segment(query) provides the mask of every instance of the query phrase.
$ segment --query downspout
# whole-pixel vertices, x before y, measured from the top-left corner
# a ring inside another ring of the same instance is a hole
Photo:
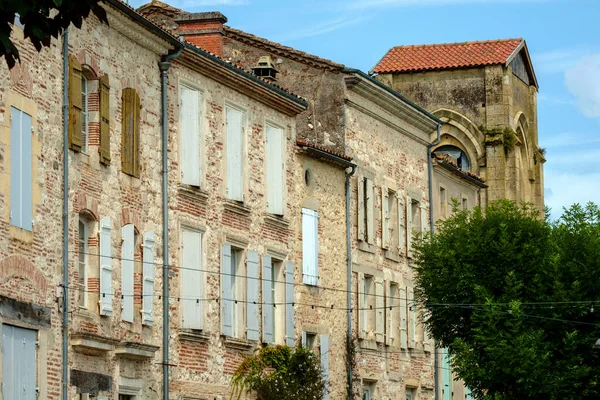
[[[352,344],[352,283],[352,265],[351,242],[350,200],[350,182],[351,176],[356,172],[356,165],[352,165],[350,171],[346,170],[345,188],[346,194],[346,230],[347,264],[347,346],[347,354],[349,357]],[[348,399],[353,399],[353,375],[352,364],[353,360],[348,360]]]
[[[183,47],[179,47],[175,52],[162,57],[159,66],[161,73],[161,90],[162,148],[162,198],[163,254],[163,297],[163,381],[163,400],[169,400],[169,253],[168,246],[169,242],[168,195],[168,113],[167,90],[167,74],[171,65],[169,61],[177,57],[181,54]]]
[[[435,140],[427,146],[428,174],[429,186],[428,184],[429,194],[429,214],[430,231],[433,236],[434,233],[434,224],[433,201],[432,202],[433,194],[433,169],[431,153],[432,148],[436,146],[440,143],[440,137],[441,123],[438,121],[437,128],[437,136]],[[436,342],[434,342],[434,384],[435,392],[434,396],[435,400],[439,399],[438,389],[439,391],[438,352],[438,347]]]
[[[68,400],[68,335],[69,331],[68,308],[69,303],[68,288],[69,283],[68,258],[68,209],[69,187],[68,181],[69,173],[68,159],[69,153],[68,138],[69,116],[68,81],[69,75],[68,48],[68,27],[63,32],[63,217],[63,315],[62,372],[62,382],[63,386],[62,395],[62,400]]]

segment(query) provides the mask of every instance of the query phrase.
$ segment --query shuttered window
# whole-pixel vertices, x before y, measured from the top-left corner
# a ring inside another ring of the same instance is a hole
[[[200,232],[186,230],[182,230],[182,247],[181,294],[182,327],[186,329],[203,329],[203,301],[204,291],[202,275],[202,237]]]
[[[141,105],[137,90],[130,88],[124,88],[122,94],[122,142],[121,151],[122,171],[129,175],[139,178],[140,174],[140,115]]]
[[[408,321],[407,316],[408,310],[407,293],[406,288],[402,287],[400,290],[400,348],[404,349],[408,348]]]
[[[240,111],[230,107],[226,107],[226,197],[231,200],[240,201],[244,201],[244,132],[244,114]]]
[[[134,259],[135,237],[135,229],[133,224],[128,224],[122,227],[122,253],[121,274],[122,296],[122,320],[128,322],[134,322]]]
[[[267,125],[266,128],[266,166],[267,206],[268,213],[279,215],[283,215],[284,211],[284,150],[285,138],[283,129]]]
[[[372,180],[364,177],[358,177],[358,218],[357,222],[358,230],[358,239],[366,242],[370,244],[374,244],[374,189]]]
[[[313,286],[318,286],[319,270],[318,266],[319,248],[318,225],[318,212],[313,210],[302,208],[302,231],[303,265],[303,283]]]
[[[99,78],[99,91],[100,113],[100,144],[99,148],[100,162],[104,165],[109,165],[111,160],[110,145],[110,90],[109,77],[105,74]]]
[[[82,107],[81,112],[82,125],[81,138],[81,152],[86,153],[88,152],[89,122],[89,100],[88,102],[89,96],[88,81],[82,72],[81,79],[81,103]]]
[[[385,325],[385,302],[384,287],[383,280],[378,277],[375,281],[375,325],[376,341],[381,343],[384,341]]]
[[[382,341],[384,332],[383,309],[384,300],[383,293],[383,281],[359,272],[358,277],[358,298],[359,310],[358,314],[359,332],[359,338]],[[381,293],[381,297],[377,296]],[[378,305],[381,307],[379,310]]]
[[[81,151],[83,146],[82,130],[83,124],[83,118],[82,114],[83,110],[82,98],[82,83],[83,75],[81,65],[74,55],[69,55],[69,123],[68,132],[69,148],[77,152]]]
[[[385,289],[386,293],[385,316],[386,314],[386,344],[389,346],[398,346],[399,342],[399,301],[398,285],[394,282],[386,281]]]
[[[79,287],[79,306],[82,308],[87,308],[88,276],[88,236],[89,236],[87,223],[80,215],[78,226],[78,265]]]
[[[181,177],[182,183],[199,187],[201,183],[201,142],[200,119],[201,112],[200,105],[200,92],[190,88],[183,86],[180,89],[180,147]]]
[[[112,315],[113,308],[112,304],[113,300],[112,277],[112,256],[111,233],[111,222],[110,217],[103,217],[100,222],[100,241],[99,245],[100,249],[100,314],[107,316]]]
[[[10,224],[17,227],[30,231],[32,231],[33,207],[32,200],[32,120],[31,116],[14,107],[11,107],[11,112],[10,157]]]
[[[154,289],[154,278],[155,274],[154,255],[154,235],[153,231],[149,231],[144,234],[143,239],[143,284],[142,291],[143,289],[142,314],[142,323],[145,325],[152,325],[154,321],[153,307]]]
[[[408,314],[408,328],[407,326],[408,334],[408,348],[414,349],[416,345],[416,317],[417,315],[416,310],[416,306],[414,296],[414,292],[412,287],[408,287],[407,290]]]
[[[404,255],[406,247],[406,229],[405,227],[406,223],[405,216],[405,212],[403,196],[399,194],[397,196],[397,223],[398,241],[397,246],[399,254]]]
[[[243,306],[246,301],[244,287],[242,283],[243,277],[245,273],[242,269],[244,250],[232,247],[229,243],[222,244],[221,258],[221,333],[226,336],[243,338],[245,331],[245,321],[243,318]]]
[[[259,256],[257,252],[253,251],[248,251],[247,254],[247,339],[255,341],[259,340],[259,290]]]
[[[329,400],[329,336],[325,334],[320,334],[320,350],[321,366],[323,375],[323,379],[325,383],[323,400]]]
[[[272,258],[268,255],[264,255],[262,259],[263,268],[262,269],[262,306],[263,324],[262,328],[263,332],[263,343],[274,343],[275,327],[273,302],[274,302],[273,291],[274,293],[273,286],[274,285],[273,278],[273,273]]]
[[[285,344],[290,347],[295,347],[295,333],[294,320],[295,316],[294,309],[294,264],[288,260],[285,264],[285,335]]]
[[[5,324],[2,324],[2,398],[14,400],[34,400],[38,398],[37,387],[37,331]]]

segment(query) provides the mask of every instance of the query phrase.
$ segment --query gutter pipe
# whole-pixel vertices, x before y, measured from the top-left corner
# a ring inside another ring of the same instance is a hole
[[[433,203],[432,199],[433,195],[433,178],[432,151],[433,147],[437,146],[440,142],[441,137],[440,133],[441,127],[441,121],[438,120],[437,129],[437,137],[432,143],[427,146],[428,174],[429,186],[428,184],[429,194],[429,214],[430,231],[433,236],[434,232],[434,222]],[[438,370],[439,366],[438,357],[438,347],[436,342],[434,342],[434,382],[435,392],[434,396],[435,400],[439,400],[438,388],[439,390],[439,374]]]
[[[350,192],[350,181],[351,177],[356,171],[356,165],[352,165],[350,171],[346,170],[345,188],[346,194],[346,229],[347,263],[347,332],[347,354],[350,350],[352,341],[352,283],[352,265],[351,242],[350,203],[351,205]],[[348,362],[348,399],[353,399],[353,376],[352,361]]]
[[[68,225],[69,173],[68,159],[69,155],[68,138],[69,116],[68,81],[69,77],[68,46],[68,27],[63,32],[63,213],[62,217],[63,221],[63,291],[63,327],[62,350],[62,400],[68,400],[68,335],[69,331],[68,308],[69,303],[68,288],[69,281],[68,258],[68,247],[69,229]]]
[[[183,47],[179,47],[175,52],[162,56],[159,66],[161,73],[161,91],[162,147],[162,193],[163,247],[163,311],[163,400],[169,400],[169,250],[168,246],[169,242],[168,195],[168,113],[167,90],[167,74],[171,65],[170,61],[181,54]]]

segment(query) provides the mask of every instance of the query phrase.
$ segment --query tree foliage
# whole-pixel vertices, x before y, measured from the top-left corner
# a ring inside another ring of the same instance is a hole
[[[24,37],[32,42],[37,51],[50,46],[52,36],[56,38],[72,23],[79,29],[83,21],[89,15],[90,11],[103,22],[108,23],[106,12],[99,4],[99,0],[1,0],[0,5],[0,56],[4,56],[9,68],[13,67],[19,58],[19,51],[11,39],[10,35],[13,28],[12,26],[17,13],[23,27]]]
[[[472,213],[455,209],[455,215],[439,224],[436,235],[424,238],[417,246],[417,295],[425,310],[424,317],[427,329],[443,348],[447,346],[453,369],[479,399],[600,399],[600,351],[592,349],[600,334],[600,210],[592,202],[585,207],[576,205],[567,210],[557,222],[550,222],[548,218],[540,219],[538,211],[527,205],[518,206],[509,201],[498,201],[484,210],[477,208]]]
[[[259,349],[256,354],[246,357],[243,363],[239,365],[231,382],[233,389],[230,399],[240,399],[244,392],[256,392],[258,400],[322,400],[325,392],[325,385],[319,357],[309,350],[301,347],[293,348],[285,346],[267,346]]]

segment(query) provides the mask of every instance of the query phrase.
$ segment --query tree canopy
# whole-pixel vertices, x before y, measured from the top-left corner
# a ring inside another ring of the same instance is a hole
[[[424,309],[424,322],[429,332],[443,348],[447,346],[454,372],[463,380],[477,399],[600,399],[600,351],[592,347],[600,335],[600,210],[592,202],[585,207],[576,205],[565,211],[559,221],[551,222],[547,216],[541,220],[538,211],[527,205],[518,206],[508,201],[498,201],[484,210],[477,208],[472,212],[455,209],[455,215],[438,224],[436,235],[424,238],[416,247],[417,295]]]
[[[2,0],[0,4],[0,56],[4,56],[9,68],[13,67],[16,61],[20,61],[18,50],[10,37],[17,14],[22,25],[23,25],[24,37],[32,42],[37,51],[50,46],[52,37],[57,38],[72,23],[79,29],[83,21],[89,15],[90,11],[103,22],[108,23],[105,10],[99,4],[99,0]]]

